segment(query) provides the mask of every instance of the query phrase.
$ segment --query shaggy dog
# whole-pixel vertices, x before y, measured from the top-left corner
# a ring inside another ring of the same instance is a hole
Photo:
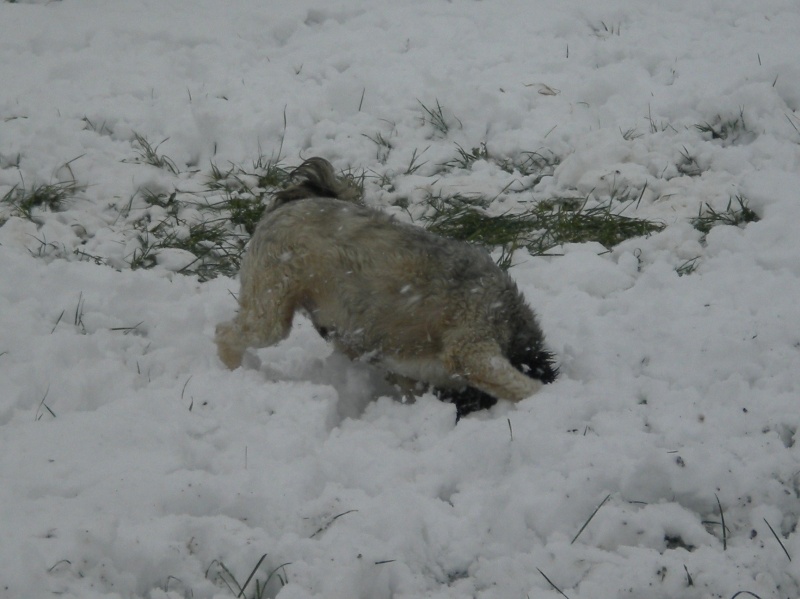
[[[341,199],[353,194],[352,187],[336,177],[331,164],[321,158],[310,158],[292,174],[300,183],[279,193],[259,223],[242,262],[238,316],[216,327],[216,342],[220,359],[230,370],[240,366],[246,348],[271,346],[288,337],[296,311],[306,313],[319,333],[352,359],[365,359],[385,369],[409,390],[416,382],[432,386],[442,398],[456,402],[460,414],[491,404],[496,399],[520,401],[555,379],[557,372],[534,314],[513,282],[482,248],[441,237],[414,226],[395,221],[388,215]]]

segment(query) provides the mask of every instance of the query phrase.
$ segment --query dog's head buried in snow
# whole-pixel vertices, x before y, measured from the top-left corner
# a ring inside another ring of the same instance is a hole
[[[231,321],[219,324],[215,333],[219,356],[230,369],[240,366],[245,349],[274,345],[288,336],[296,310],[307,314],[319,333],[352,359],[366,359],[387,371],[406,391],[430,386],[441,398],[455,402],[460,414],[490,405],[497,399],[520,401],[555,379],[557,372],[536,318],[511,278],[481,248],[432,234],[420,228],[395,221],[389,215],[342,200],[349,188],[335,176],[332,166],[322,158],[310,158],[292,173],[298,184],[278,194],[258,225],[242,263],[238,315]]]

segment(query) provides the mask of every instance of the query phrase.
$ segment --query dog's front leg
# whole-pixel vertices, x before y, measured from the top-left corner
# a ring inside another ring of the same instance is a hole
[[[278,343],[289,335],[296,306],[289,296],[275,292],[268,292],[259,296],[254,300],[251,295],[245,293],[246,288],[243,284],[241,293],[239,314],[232,320],[217,325],[215,337],[219,358],[231,370],[240,366],[245,352],[248,348],[267,347]]]

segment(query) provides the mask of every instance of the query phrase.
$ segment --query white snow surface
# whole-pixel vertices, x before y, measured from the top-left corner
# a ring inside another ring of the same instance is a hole
[[[372,0],[237,0],[68,0],[0,5],[0,198],[16,186],[75,180],[86,187],[58,211],[37,210],[32,221],[0,209],[0,598],[233,598],[252,574],[244,594],[284,599],[493,598],[727,598],[795,599],[800,596],[800,234],[800,12],[796,0],[561,0]],[[648,185],[626,214],[665,222],[662,233],[626,241],[609,252],[590,242],[558,248],[547,258],[517,252],[511,272],[537,313],[562,372],[556,383],[514,406],[506,402],[455,422],[455,409],[426,394],[410,405],[394,398],[371,368],[337,356],[301,318],[287,341],[249,356],[249,366],[229,373],[216,358],[213,327],[236,311],[237,280],[221,277],[205,283],[177,273],[190,257],[167,251],[153,270],[128,269],[135,236],[130,223],[148,210],[138,191],[192,189],[217,165],[240,164],[279,153],[288,165],[319,154],[338,167],[366,170],[367,203],[409,217],[393,200],[411,197],[411,214],[425,190],[491,194],[497,214],[546,197],[583,196]],[[481,143],[498,158],[547,151],[561,160],[554,172],[530,188],[524,177],[482,160],[465,170],[438,166]],[[732,196],[745,196],[761,220],[742,227],[718,226],[705,238],[689,223],[705,204],[722,211]],[[136,161],[134,134],[145,136],[176,163],[178,175]],[[694,126],[738,120],[740,126],[724,140]],[[450,130],[444,135],[421,118],[437,101]],[[696,271],[680,277],[677,268],[696,258]],[[380,157],[376,132],[393,147]],[[391,174],[396,188],[380,188],[381,174]],[[415,152],[424,166],[404,175]]]

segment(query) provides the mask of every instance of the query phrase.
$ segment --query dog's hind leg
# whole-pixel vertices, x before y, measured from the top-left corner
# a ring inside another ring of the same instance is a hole
[[[516,402],[536,393],[542,387],[542,383],[525,375],[516,369],[503,354],[497,342],[486,340],[485,336],[480,340],[475,340],[475,335],[451,338],[444,353],[445,366],[453,374],[464,378],[472,386],[496,398],[510,400]]]
[[[221,361],[231,370],[240,366],[245,352],[248,348],[266,347],[277,343],[289,336],[297,302],[289,291],[291,287],[278,271],[268,274],[262,272],[253,280],[250,273],[243,270],[239,300],[240,310],[233,320],[219,324],[216,328],[215,340]]]

